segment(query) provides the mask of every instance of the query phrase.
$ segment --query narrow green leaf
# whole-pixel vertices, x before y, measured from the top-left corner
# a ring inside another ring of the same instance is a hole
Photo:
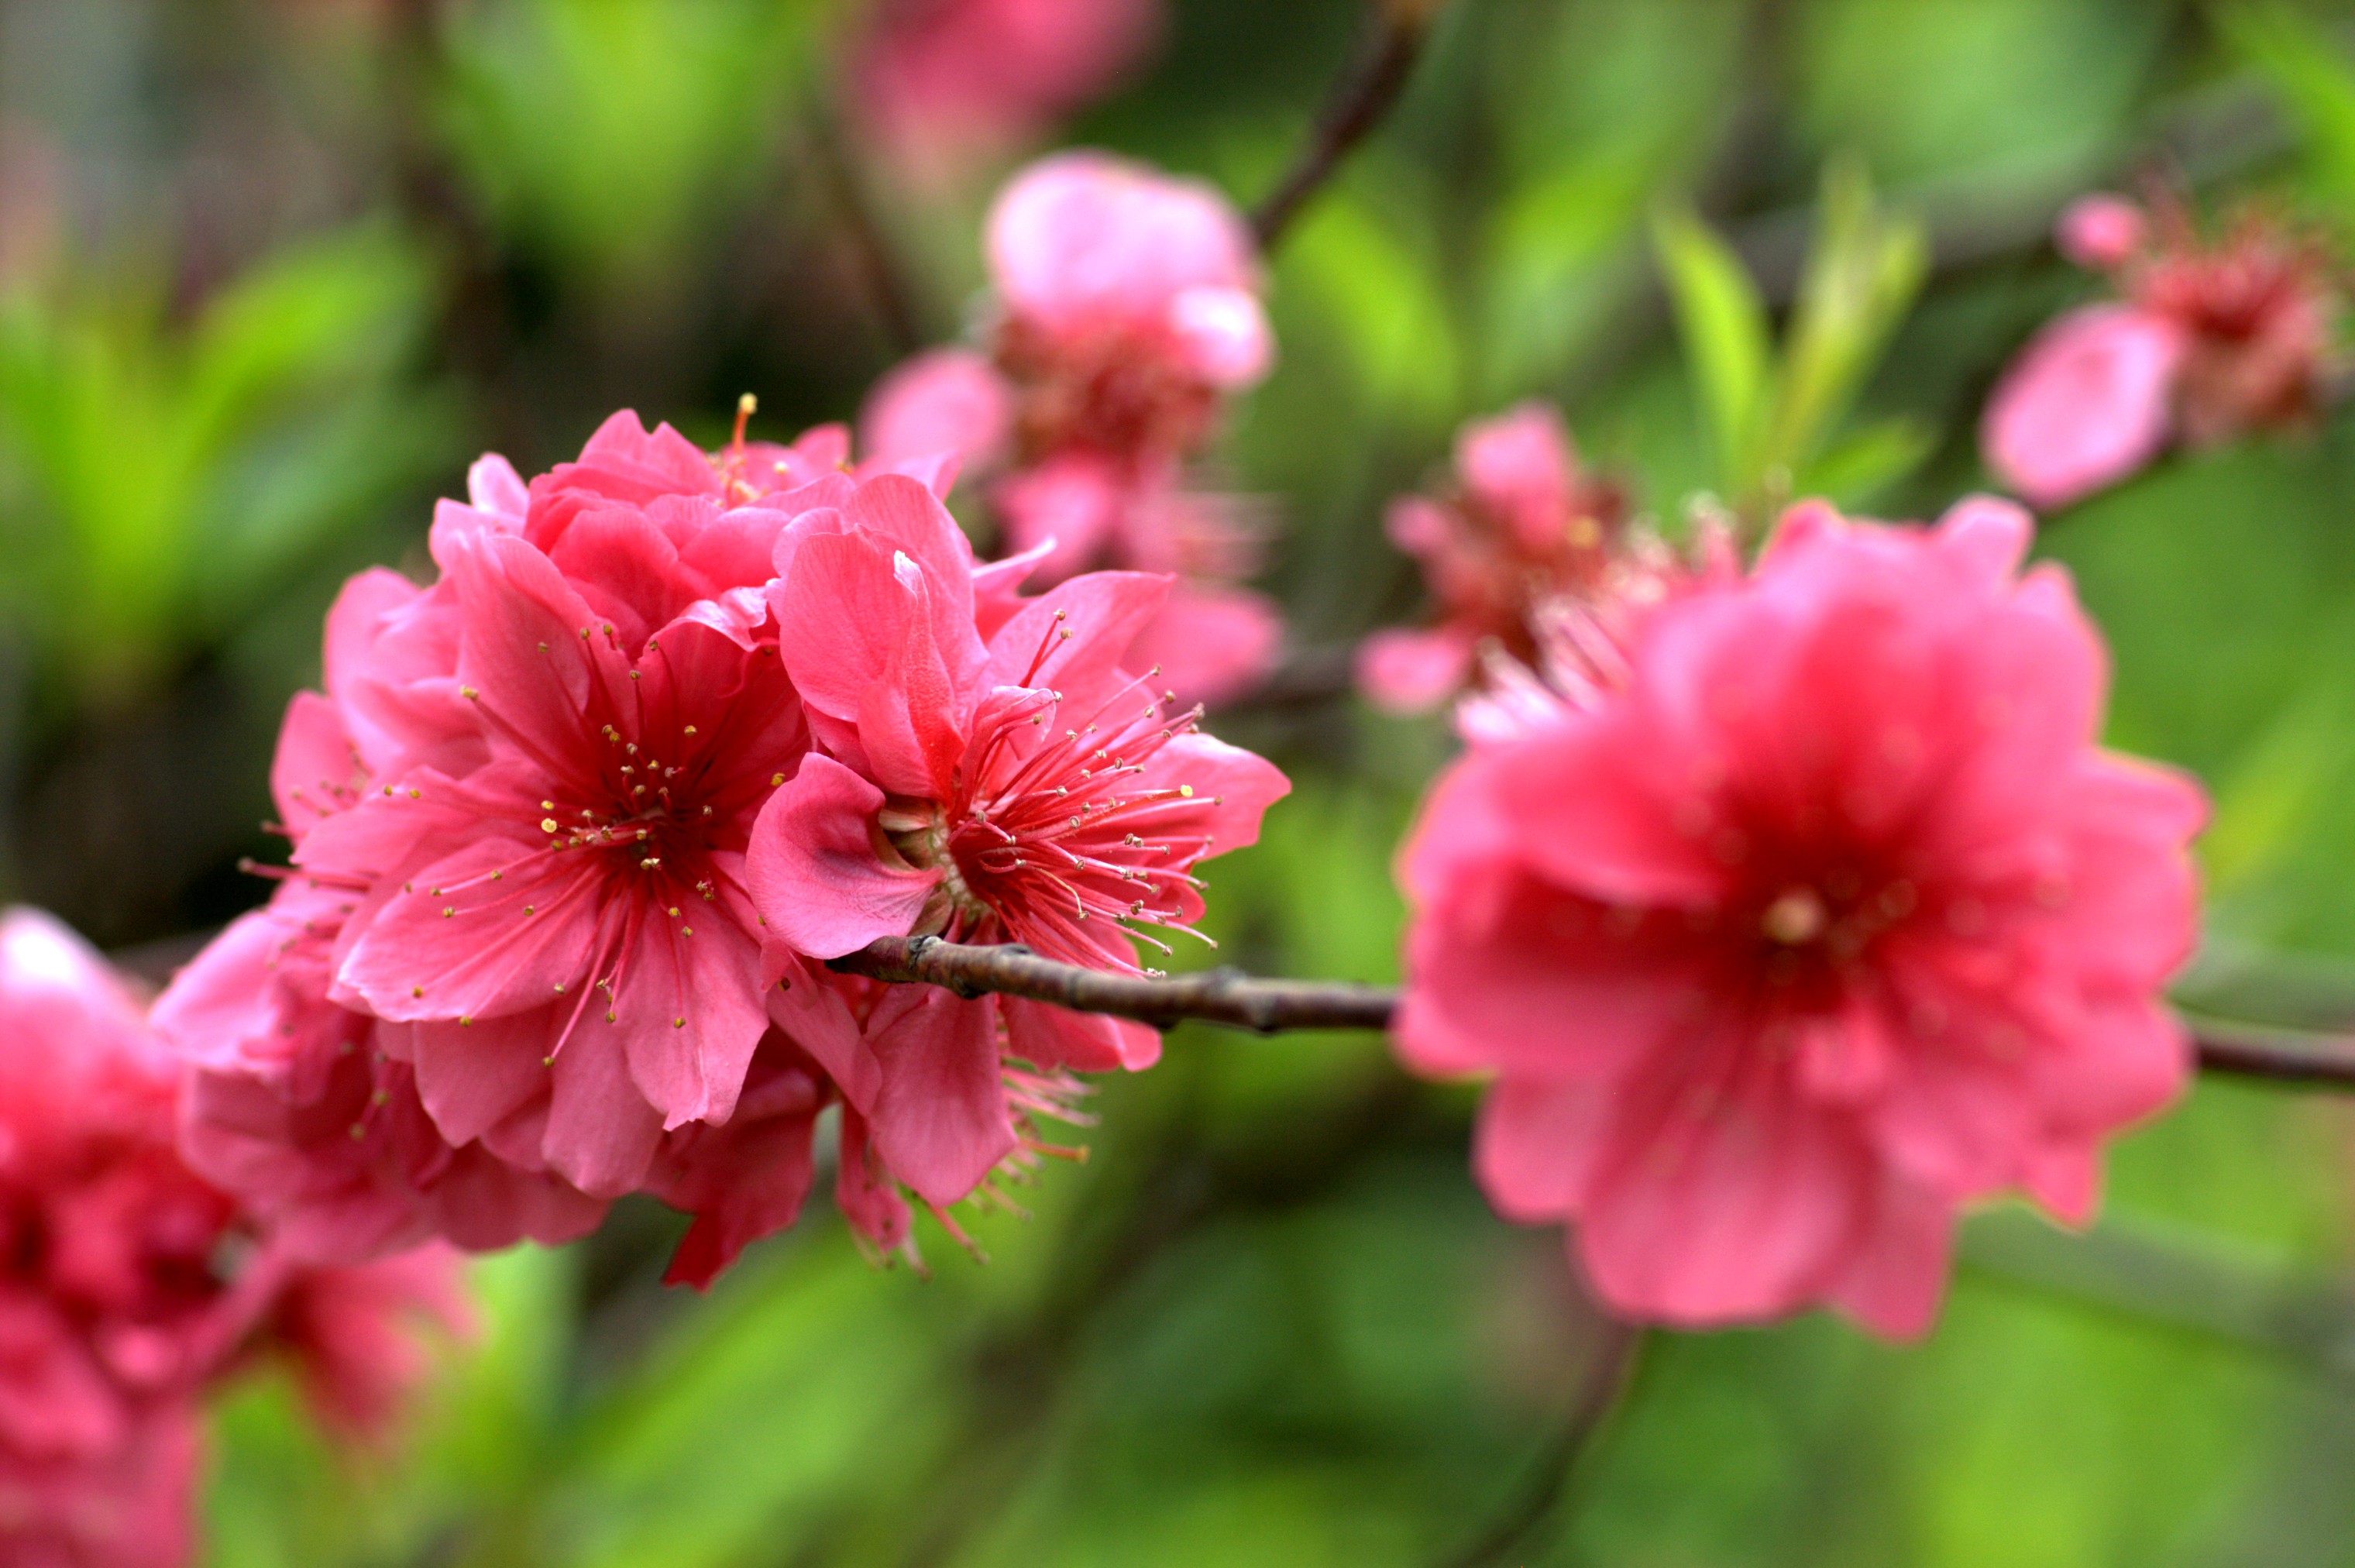
[[[1826,166],[1818,226],[1801,283],[1787,341],[1783,372],[1761,465],[1796,475],[1818,453],[1868,378],[1928,274],[1927,235],[1918,221],[1889,217],[1877,208],[1865,170],[1852,160],[1835,159]]]
[[[2355,66],[2314,21],[2278,3],[2265,3],[2221,7],[2216,16],[2221,31],[2235,49],[2266,79],[2306,142],[2310,176],[2323,196],[2342,211],[2355,210]]]
[[[1825,496],[1845,507],[1865,501],[1881,488],[1909,475],[1937,445],[1937,428],[1920,419],[1901,416],[1871,422],[1840,436],[1799,473],[1794,493]]]
[[[1728,491],[1746,488],[1745,468],[1754,439],[1762,392],[1769,371],[1771,349],[1766,309],[1758,290],[1730,247],[1687,209],[1670,208],[1656,215],[1655,240],[1705,420],[1715,443]]]

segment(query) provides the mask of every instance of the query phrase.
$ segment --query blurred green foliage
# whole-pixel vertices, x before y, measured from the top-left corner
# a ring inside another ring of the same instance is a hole
[[[2349,1120],[2340,1102],[2215,1084],[2119,1149],[2106,1219],[2082,1239],[2007,1209],[1972,1222],[1946,1317],[1923,1346],[1881,1347],[1832,1319],[1644,1342],[1626,1401],[1567,1477],[1541,1474],[1599,1343],[1556,1236],[1495,1221],[1465,1176],[1468,1089],[1409,1084],[1369,1037],[1253,1040],[1182,1029],[1156,1071],[1102,1083],[1088,1162],[1045,1169],[1016,1215],[960,1213],[986,1266],[926,1223],[930,1280],[868,1269],[816,1194],[807,1218],[700,1298],[657,1288],[671,1219],[629,1208],[591,1244],[481,1262],[482,1334],[448,1356],[413,1425],[382,1453],[331,1456],[278,1383],[243,1388],[219,1410],[208,1497],[211,1562],[225,1565],[1440,1564],[1519,1516],[1493,1562],[1653,1568],[1914,1564],[2333,1564],[2355,1561]],[[485,0],[396,6],[0,1],[0,198],[20,127],[52,138],[69,176],[52,253],[11,261],[37,212],[0,206],[0,877],[119,942],[175,934],[257,898],[229,869],[257,842],[270,717],[315,669],[317,618],[340,573],[370,558],[417,564],[431,503],[487,444],[542,468],[622,401],[713,439],[743,389],[759,391],[769,434],[847,413],[891,353],[845,190],[895,260],[919,323],[956,322],[979,276],[975,227],[996,170],[949,189],[903,179],[854,144],[835,69],[856,0]],[[1587,451],[1671,527],[1703,492],[1762,525],[1787,495],[1926,516],[1977,484],[1977,406],[2026,334],[2094,286],[2050,253],[2050,215],[2075,190],[2170,170],[2216,207],[2254,192],[2355,232],[2355,19],[2340,5],[2109,0],[1455,0],[1399,112],[1308,210],[1270,269],[1282,367],[1237,414],[1220,462],[1282,521],[1269,577],[1304,647],[1340,642],[1414,608],[1412,571],[1378,541],[1382,501],[1430,477],[1458,422],[1529,394],[1561,400]],[[2069,567],[2115,650],[2114,741],[2198,772],[2215,794],[2210,940],[2182,994],[2192,1005],[2333,1024],[2355,1012],[2355,428],[2341,415],[2310,437],[2181,457],[2047,524],[2041,551]],[[1389,858],[1448,736],[1333,701],[1221,716],[1297,779],[1259,847],[1210,867],[1218,956],[1270,972],[1387,978],[1397,962]],[[1070,133],[1210,176],[1247,198],[1272,180],[1349,45],[1354,0],[1179,0],[1159,65]]]
[[[450,25],[444,120],[453,148],[495,220],[540,249],[559,275],[577,277],[602,290],[658,291],[680,251],[702,244],[771,177],[787,130],[786,113],[805,90],[820,6],[810,0],[528,0],[459,10]]]
[[[1817,223],[1779,361],[1773,352],[1765,303],[1732,250],[1690,215],[1670,209],[1656,221],[1657,249],[1719,466],[1722,497],[1755,534],[1795,496],[1818,495],[1847,504],[1902,476],[1925,457],[1935,437],[1921,420],[1896,415],[1835,438],[1835,432],[1922,284],[1927,265],[1926,239],[1919,224],[1881,215],[1862,168],[1843,159],[1828,166]]]
[[[320,549],[323,540],[446,461],[456,429],[451,402],[410,379],[432,286],[417,254],[395,231],[375,225],[282,248],[217,292],[187,320],[174,320],[161,279],[76,273],[47,290],[25,286],[0,295],[0,528],[12,558],[0,589],[40,666],[72,683],[77,699],[106,706],[135,700],[195,650],[229,637]]]

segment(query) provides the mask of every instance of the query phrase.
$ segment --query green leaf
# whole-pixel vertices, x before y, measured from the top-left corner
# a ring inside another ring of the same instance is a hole
[[[1857,428],[1838,438],[1800,472],[1794,488],[1796,494],[1824,496],[1845,507],[1861,504],[1881,490],[1912,474],[1935,448],[1940,435],[1935,426],[1916,417],[1896,416]]]
[[[1295,290],[1316,300],[1327,330],[1337,336],[1354,365],[1354,379],[1370,406],[1442,425],[1456,410],[1462,356],[1443,285],[1430,259],[1406,241],[1350,187],[1327,193],[1289,240],[1279,262],[1279,298]]]
[[[2340,215],[2342,226],[2355,224],[2355,69],[2329,36],[2312,20],[2280,4],[2251,4],[2221,8],[2215,17],[2226,39],[2266,78],[2305,141],[2310,177]]]
[[[1769,327],[1764,303],[1737,255],[1688,209],[1668,207],[1655,216],[1654,236],[1688,358],[1693,368],[1701,411],[1715,442],[1729,491],[1737,491],[1756,435],[1762,398],[1771,366]]]
[[[1818,228],[1803,273],[1787,340],[1785,358],[1763,454],[1764,468],[1796,475],[1815,457],[1868,378],[1927,276],[1927,234],[1918,221],[1888,217],[1877,208],[1863,166],[1849,159],[1834,159],[1825,169]]]

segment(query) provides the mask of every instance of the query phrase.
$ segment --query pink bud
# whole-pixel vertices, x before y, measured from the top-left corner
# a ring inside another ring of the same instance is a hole
[[[2093,271],[2107,271],[2122,264],[2142,247],[2147,233],[2147,219],[2139,206],[2116,195],[2098,193],[2080,197],[2062,212],[2055,228],[2056,243],[2063,255],[2076,265]]]

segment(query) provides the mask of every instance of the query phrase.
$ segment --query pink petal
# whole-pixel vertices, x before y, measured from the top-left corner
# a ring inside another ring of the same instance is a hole
[[[801,953],[826,959],[856,951],[880,936],[907,934],[941,873],[886,866],[874,848],[873,823],[884,802],[883,792],[831,759],[813,753],[763,806],[753,829],[746,861],[751,891],[769,932]]]
[[[646,1103],[661,1113],[666,1132],[690,1121],[728,1121],[767,1021],[758,945],[713,904],[704,904],[677,917],[654,916],[631,947],[626,968],[612,997],[615,1023],[583,1020],[581,1031],[616,1030],[627,1055],[631,1079]]]
[[[1163,612],[1146,626],[1130,647],[1129,664],[1160,669],[1159,688],[1173,691],[1177,704],[1218,706],[1253,692],[1274,669],[1281,653],[1284,625],[1274,602],[1251,590],[1182,580],[1172,588]]]
[[[600,620],[546,556],[517,538],[489,538],[474,540],[457,552],[449,573],[460,602],[464,627],[456,673],[463,683],[477,691],[476,706],[497,728],[544,758],[564,758],[574,754],[603,642],[581,635]]]
[[[1013,406],[1011,391],[983,355],[951,347],[921,353],[888,372],[870,393],[860,419],[860,444],[870,459],[888,463],[949,453],[962,457],[969,473],[995,470],[1006,457],[1012,430]]]
[[[848,1224],[881,1250],[899,1248],[907,1239],[911,1213],[874,1147],[871,1122],[853,1107],[845,1106],[842,1117],[836,1201]]]
[[[639,1093],[629,1071],[623,1040],[585,1024],[558,1054],[551,1073],[551,1103],[541,1147],[549,1167],[583,1192],[602,1200],[618,1197],[641,1185],[662,1133],[662,1116]]]
[[[1231,389],[1247,387],[1265,377],[1273,358],[1273,337],[1256,294],[1248,289],[1226,286],[1195,286],[1179,291],[1169,303],[1169,322],[1184,363],[1213,387]]]
[[[1713,803],[1708,775],[1676,776],[1683,759],[1621,709],[1562,723],[1476,759],[1475,764],[1492,770],[1492,798],[1511,803],[1530,866],[1566,889],[1603,901],[1650,906],[1714,904],[1728,883],[1728,868],[1710,854],[1708,831]]]
[[[1608,1138],[1614,1097],[1607,1085],[1570,1080],[1552,1082],[1507,1077],[1497,1084],[1483,1102],[1476,1125],[1473,1159],[1475,1175],[1499,1215],[1526,1224],[1562,1219],[1575,1213],[1584,1201],[1595,1163]]]
[[[1919,1339],[1933,1327],[1951,1268],[1954,1211],[1930,1195],[1894,1178],[1882,1182],[1870,1220],[1842,1266],[1827,1286],[1827,1298],[1879,1336],[1902,1340]]]
[[[297,838],[320,819],[345,807],[364,781],[361,765],[336,707],[314,692],[298,692],[290,703],[272,765],[271,788],[282,825]]]
[[[1253,246],[1239,215],[1214,188],[1198,181],[1169,179],[1144,166],[1098,152],[1060,153],[1030,165],[1000,194],[987,221],[986,247],[993,280],[1007,309],[1061,331],[1095,320],[1155,322],[1175,295],[1195,286],[1249,288],[1256,282]]]
[[[2155,457],[2171,436],[2170,395],[2187,345],[2170,323],[2127,305],[2096,305],[2072,312],[2049,324],[2026,347],[1991,393],[1980,431],[1986,462],[2002,482],[2041,509],[2062,507],[2134,474]]]
[[[1462,688],[1471,675],[1474,660],[1471,640],[1460,628],[1444,626],[1428,631],[1384,630],[1369,635],[1359,645],[1355,656],[1355,678],[1359,690],[1377,705],[1402,714],[1431,710]]]
[[[404,891],[391,892],[346,953],[338,970],[338,983],[379,1018],[395,1020],[496,1016],[539,1007],[563,988],[574,996],[590,979],[606,868],[591,859],[552,854],[541,844],[495,836],[478,839],[412,873]]]
[[[478,511],[520,526],[529,507],[529,494],[526,485],[508,460],[497,453],[485,453],[468,468],[468,493],[471,505]]]
[[[1671,913],[1625,926],[1604,905],[1565,906],[1557,894],[1524,876],[1493,869],[1452,887],[1433,915],[1410,927],[1405,955],[1409,1003],[1393,1032],[1401,1055],[1418,1071],[1444,1074],[1498,1067],[1556,1077],[1607,1078],[1708,1026],[1710,1004],[1707,969],[1682,947],[1682,916]]]
[[[873,1128],[876,1147],[893,1174],[930,1202],[945,1206],[965,1197],[1016,1145],[999,1075],[995,1004],[989,1000],[965,1001],[933,987],[895,987],[879,1002],[870,1026],[883,1073]]]
[[[991,638],[983,680],[991,686],[1049,688],[1063,692],[1075,706],[1085,705],[1104,690],[1127,684],[1121,672],[1131,643],[1161,610],[1170,592],[1170,579],[1155,574],[1101,571],[1072,577],[1028,602]]]
[[[1010,548],[1020,552],[1050,543],[1052,547],[1039,572],[1045,581],[1058,581],[1098,563],[1106,545],[1117,533],[1132,497],[1132,488],[1110,464],[1090,454],[1057,456],[1033,468],[1018,471],[997,481],[989,492],[991,502],[1004,521]]]
[[[1559,516],[1570,506],[1577,480],[1577,464],[1567,428],[1558,410],[1544,402],[1530,400],[1492,419],[1468,423],[1456,441],[1454,464],[1467,494],[1495,515],[1509,517],[1528,510]]]
[[[2106,193],[2095,193],[2075,198],[2061,214],[2055,225],[2055,240],[2062,255],[2075,264],[2092,271],[2109,271],[2126,263],[2141,249],[2147,236],[2148,219],[2140,206],[2126,198]]]
[[[1821,1115],[1771,1082],[1690,1082],[1681,1072],[1655,1073],[1638,1099],[1623,1109],[1611,1149],[1594,1168],[1578,1235],[1588,1274],[1606,1305],[1629,1316],[1694,1326],[1769,1318],[1806,1304],[1848,1261],[1870,1214],[1877,1187],[1870,1161],[1838,1120]],[[1691,1103],[1704,1090],[1711,1096],[1706,1110]]]
[[[544,1059],[553,1042],[545,1008],[517,1016],[482,1019],[464,1027],[449,1020],[386,1027],[401,1030],[408,1058],[415,1067],[418,1095],[444,1139],[455,1147],[470,1143],[525,1105],[549,1093],[550,1071]]]
[[[832,976],[780,947],[772,946],[764,970],[771,965],[782,971],[781,979],[765,989],[772,1020],[788,1040],[814,1059],[834,1082],[849,1105],[860,1113],[871,1112],[880,1082],[880,1070],[870,1045],[850,1010],[847,988],[870,983]]]
[[[1040,1068],[1060,1067],[1080,1072],[1141,1071],[1155,1064],[1161,1055],[1162,1035],[1149,1026],[1103,1015],[1076,1013],[1049,1005],[1016,998],[1000,998],[999,1005],[1007,1023],[1009,1054]]]

